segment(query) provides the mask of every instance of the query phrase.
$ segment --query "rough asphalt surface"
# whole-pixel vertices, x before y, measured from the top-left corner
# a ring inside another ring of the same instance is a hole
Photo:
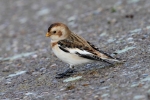
[[[0,100],[150,100],[150,0],[79,0],[81,1],[73,0],[22,0],[1,0],[0,3]],[[46,29],[54,22],[62,22],[67,24],[71,30],[80,35],[97,46],[102,50],[127,61],[123,64],[117,64],[114,66],[110,66],[107,64],[102,62],[98,62],[90,64],[80,65],[75,67],[78,72],[71,76],[73,80],[68,80],[69,77],[61,79],[56,79],[55,77],[58,72],[63,72],[69,67],[57,58],[55,56],[51,50],[50,45],[50,39],[45,37]]]

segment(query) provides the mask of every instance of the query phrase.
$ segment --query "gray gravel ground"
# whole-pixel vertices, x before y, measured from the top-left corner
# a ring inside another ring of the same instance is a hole
[[[81,1],[73,0],[8,0],[1,0],[0,3],[0,85],[0,100],[150,100],[150,0],[79,0]],[[54,22],[62,22],[67,24],[71,30],[88,40],[110,54],[117,52],[116,57],[126,60],[125,64],[118,64],[112,67],[107,65],[106,63],[100,62],[82,65],[75,67],[78,71],[73,77],[83,76],[79,80],[64,82],[67,78],[59,79],[55,78],[57,72],[62,72],[68,68],[66,64],[60,61],[52,52],[50,48],[50,40],[44,36],[49,25]]]

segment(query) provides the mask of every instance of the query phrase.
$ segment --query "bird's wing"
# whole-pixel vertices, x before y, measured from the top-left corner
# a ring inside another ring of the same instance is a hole
[[[98,54],[104,57],[99,57],[103,60],[105,60],[112,61],[121,62],[121,59],[117,58],[115,58],[111,56],[105,52],[101,50],[97,47],[91,43],[87,41],[87,42],[91,47],[97,51],[98,51],[98,52],[97,56]]]
[[[75,54],[81,57],[92,60],[103,61],[109,63],[107,60],[108,57],[102,52],[102,53],[98,51],[95,51],[99,48],[97,48],[93,45],[92,45],[88,42],[83,44],[79,42],[75,42],[71,40],[67,39],[63,40],[62,40],[58,42],[58,45],[60,49],[67,53]],[[101,54],[102,56],[100,57],[97,53]]]
[[[80,44],[82,43],[75,42],[71,40],[67,39],[63,40],[62,40],[58,42],[58,44],[59,48],[65,52],[72,53],[72,54],[76,54],[80,53],[78,54],[89,55],[93,55],[92,50],[92,48],[91,50],[88,46],[84,45]]]
[[[105,52],[101,50],[97,47],[91,43],[87,41],[88,44],[94,49],[98,51],[100,52],[98,53],[101,53],[112,59],[113,59],[115,58],[111,56]]]

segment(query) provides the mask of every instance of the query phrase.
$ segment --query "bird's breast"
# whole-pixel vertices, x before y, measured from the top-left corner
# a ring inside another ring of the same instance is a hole
[[[58,44],[52,43],[52,49],[54,53],[58,58],[67,63],[72,65],[76,65],[84,63],[87,63],[91,61],[91,60],[86,59],[81,57],[76,54],[71,53],[69,52],[65,52],[58,47]]]
[[[51,45],[52,48],[58,43],[56,42],[52,42]]]

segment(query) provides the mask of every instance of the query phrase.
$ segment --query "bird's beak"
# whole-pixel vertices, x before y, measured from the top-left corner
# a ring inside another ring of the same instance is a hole
[[[50,37],[51,35],[48,31],[46,34],[46,37]]]

